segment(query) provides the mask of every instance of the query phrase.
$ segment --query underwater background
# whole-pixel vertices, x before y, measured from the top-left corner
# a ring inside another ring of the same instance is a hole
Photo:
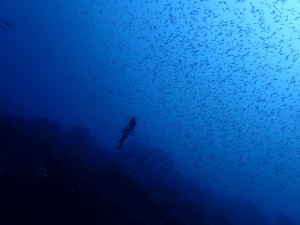
[[[50,0],[0,1],[0,185],[2,224],[239,224],[274,224],[279,225],[300,224],[300,1],[293,0],[253,1],[243,0],[207,1],[135,0],[78,0],[70,1]],[[132,116],[136,116],[137,124],[135,130],[126,140],[122,149],[114,151],[123,130]]]

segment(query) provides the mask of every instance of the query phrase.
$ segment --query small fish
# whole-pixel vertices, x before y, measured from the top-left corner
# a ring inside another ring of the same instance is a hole
[[[127,139],[130,134],[132,134],[136,126],[136,118],[134,117],[132,117],[129,121],[126,127],[121,131],[122,135],[118,142],[117,146],[114,150],[122,149],[124,141]]]

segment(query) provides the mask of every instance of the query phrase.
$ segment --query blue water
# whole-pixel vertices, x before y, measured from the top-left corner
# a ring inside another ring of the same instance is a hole
[[[78,0],[74,1],[46,0],[12,0],[0,2],[0,109],[13,115],[31,118],[45,117],[58,122],[65,128],[75,123],[87,128],[100,146],[113,150],[120,136],[120,132],[132,116],[137,117],[137,127],[124,145],[138,143],[172,155],[176,169],[202,186],[227,197],[245,199],[261,208],[271,221],[275,221],[278,215],[283,214],[300,224],[300,49],[300,3],[296,1],[247,1],[227,0],[223,1],[117,0]]]

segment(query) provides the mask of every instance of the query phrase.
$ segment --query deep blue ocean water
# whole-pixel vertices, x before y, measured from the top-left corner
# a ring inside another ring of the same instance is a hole
[[[64,128],[76,124],[88,129],[99,145],[113,151],[120,136],[120,132],[133,115],[138,119],[136,129],[124,144],[124,151],[131,151],[129,146],[142,145],[167,153],[172,157],[176,169],[184,176],[189,177],[200,185],[228,198],[244,199],[254,204],[264,212],[271,221],[276,221],[277,215],[284,214],[300,224],[300,15],[300,2],[289,0],[258,1],[236,0],[215,1],[127,0],[80,0],[70,1],[50,0],[0,1],[0,112],[32,119],[44,117],[57,122]],[[202,196],[192,196],[200,201]]]

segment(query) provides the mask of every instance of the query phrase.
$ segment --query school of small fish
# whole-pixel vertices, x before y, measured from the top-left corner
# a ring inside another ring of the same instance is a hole
[[[188,174],[198,179],[201,183],[229,189],[236,189],[251,197],[251,190],[261,190],[261,200],[277,193],[283,193],[282,203],[289,203],[299,210],[300,206],[300,29],[300,2],[280,0],[264,1],[231,0],[217,1],[169,1],[148,0],[144,1],[127,0],[103,1],[92,0],[89,4],[77,0],[80,9],[71,13],[72,18],[80,17],[81,21],[77,23],[70,19],[68,26],[73,28],[73,35],[78,35],[83,40],[78,49],[94,49],[87,53],[85,62],[89,70],[89,84],[95,104],[94,110],[100,109],[109,111],[115,117],[123,108],[123,114],[136,115],[139,122],[139,138],[142,142],[155,143],[158,147],[169,150],[178,156],[178,165]],[[63,7],[56,4],[56,8]]]

